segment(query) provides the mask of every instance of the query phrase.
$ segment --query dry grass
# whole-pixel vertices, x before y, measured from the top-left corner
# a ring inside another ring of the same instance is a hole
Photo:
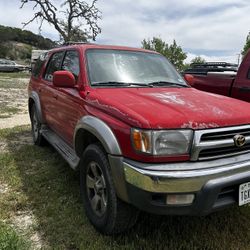
[[[250,243],[250,207],[233,207],[227,210],[205,217],[176,217],[156,216],[142,213],[136,226],[125,235],[111,237],[103,236],[96,232],[85,217],[79,193],[78,173],[73,171],[51,147],[40,148],[32,144],[29,126],[12,129],[0,130],[0,141],[4,150],[0,152],[0,185],[2,192],[0,196],[0,221],[3,221],[8,228],[15,229],[14,234],[22,239],[26,239],[25,244],[31,243],[32,249],[41,247],[47,249],[174,249],[249,249]]]

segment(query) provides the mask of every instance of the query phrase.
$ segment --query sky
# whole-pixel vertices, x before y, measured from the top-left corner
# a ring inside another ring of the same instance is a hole
[[[246,37],[250,29],[250,0],[209,0],[205,1],[197,0],[105,0],[98,0],[97,7],[102,11],[102,20],[99,21],[99,25],[102,29],[102,33],[97,38],[97,43],[141,47],[141,41],[145,38],[159,37],[171,44],[174,38],[187,54],[186,62],[188,62],[196,56],[200,56],[209,61],[224,61],[236,63],[240,52],[245,44]],[[34,12],[32,5],[28,5],[20,10],[20,0],[0,0],[0,24],[10,26],[22,28],[22,23],[30,19]],[[58,40],[58,35],[52,26],[44,23],[41,34],[54,40]],[[35,22],[24,28],[38,34],[38,23]],[[54,2],[63,2],[59,0],[54,0]],[[91,1],[85,0],[90,3]]]

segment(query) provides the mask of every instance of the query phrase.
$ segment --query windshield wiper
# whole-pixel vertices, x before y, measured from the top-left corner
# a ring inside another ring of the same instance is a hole
[[[91,84],[91,86],[138,86],[149,87],[153,87],[149,85],[144,83],[136,83],[122,82],[112,81],[108,81],[106,82],[96,82]]]
[[[90,84],[93,86],[121,86],[119,85],[124,86],[129,86],[129,83],[123,82],[112,81],[108,81],[106,82],[97,82]]]
[[[154,81],[156,82],[152,82],[148,83],[148,85],[153,86],[175,86],[184,87],[188,87],[188,86],[183,84],[171,82],[163,81]]]

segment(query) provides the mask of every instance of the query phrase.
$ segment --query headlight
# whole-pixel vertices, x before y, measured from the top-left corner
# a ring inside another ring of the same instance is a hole
[[[136,150],[141,152],[146,153],[153,155],[177,155],[188,154],[190,149],[193,136],[193,130],[168,130],[154,131],[148,130],[132,129],[132,141],[133,145]]]

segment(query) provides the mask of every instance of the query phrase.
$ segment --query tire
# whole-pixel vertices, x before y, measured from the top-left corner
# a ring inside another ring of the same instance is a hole
[[[114,184],[111,175],[110,166],[105,152],[100,144],[91,144],[86,149],[80,162],[80,188],[86,215],[93,226],[100,232],[107,235],[118,234],[127,230],[133,226],[136,222],[139,212],[137,209],[119,199],[116,195]]]
[[[33,105],[31,109],[31,119],[32,133],[33,141],[35,145],[42,146],[46,144],[45,138],[42,136],[41,131],[41,124],[38,118],[37,111],[35,105]]]
[[[13,72],[16,73],[20,72],[20,69],[16,68],[15,69],[14,67]]]

